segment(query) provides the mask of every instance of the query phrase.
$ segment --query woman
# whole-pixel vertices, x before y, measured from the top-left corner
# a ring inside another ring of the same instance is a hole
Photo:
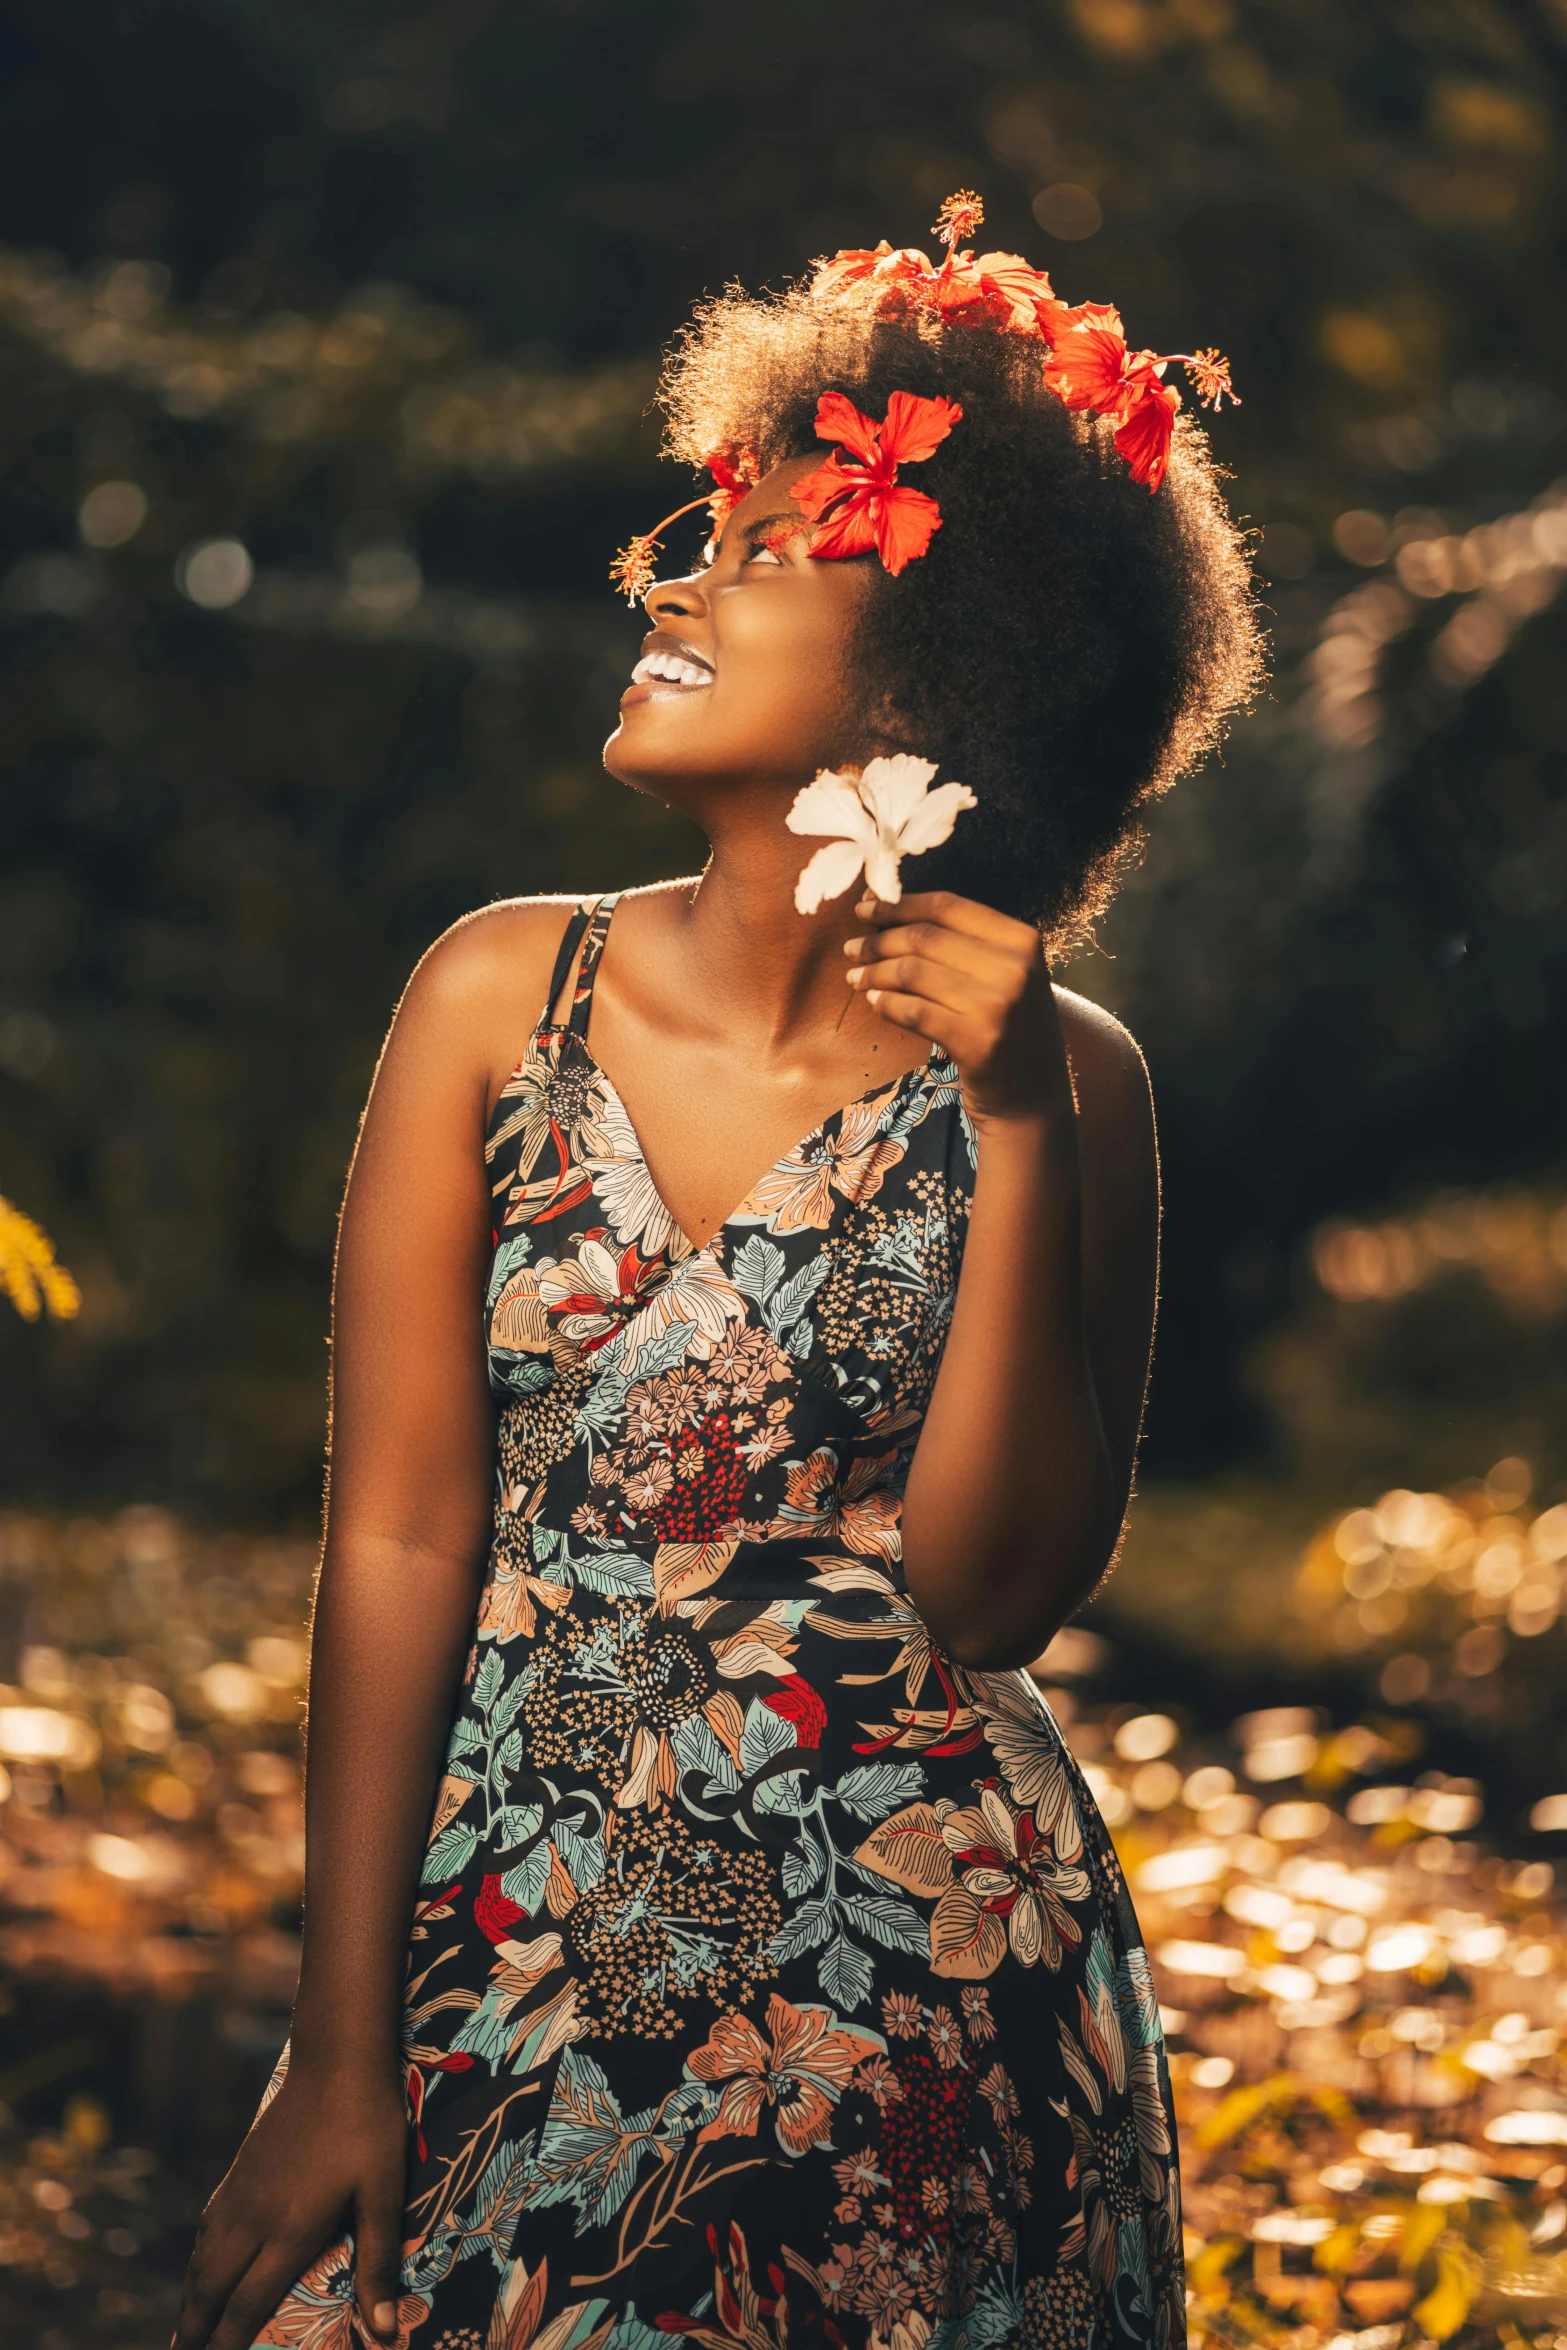
[[[1128,1500],[1151,1343],[1158,1245],[1155,1134],[1140,1055],[1118,1023],[1050,982],[1046,955],[1104,904],[1144,803],[1205,748],[1254,679],[1255,646],[1241,545],[1159,360],[1127,350],[1113,311],[1068,311],[1022,261],[956,250],[979,208],[962,198],[942,214],[948,255],[845,254],[786,297],[710,304],[679,346],[665,387],[674,447],[718,478],[707,563],[645,592],[651,629],[604,757],[615,776],[690,813],[712,842],[702,875],[622,895],[499,903],[458,925],[425,956],[396,1013],[347,1187],[337,1270],[331,1499],[313,1643],[305,1955],[288,2065],[203,2220],[177,2345],[413,2343],[417,2350],[646,2350],[663,2335],[744,2346],[1170,2343],[1183,2329],[1178,2190],[1167,2076],[1146,1957],[1105,1830],[1025,1666],[1106,1573]],[[898,903],[893,830],[858,897],[852,841],[800,874],[820,770],[859,823],[858,770],[897,755],[937,762],[974,801]]]

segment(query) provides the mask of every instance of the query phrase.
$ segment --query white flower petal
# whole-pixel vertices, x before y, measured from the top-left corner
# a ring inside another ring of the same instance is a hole
[[[1037,1963],[1044,1952],[1046,1944],[1046,1922],[1043,1908],[1035,1897],[1025,1896],[1017,1902],[1008,1919],[1009,1934],[1014,1954],[1023,1965],[1031,1966]]]
[[[902,894],[898,868],[898,853],[879,839],[875,846],[869,850],[864,859],[867,884],[877,898],[886,903],[899,903]]]
[[[913,817],[923,801],[928,783],[937,771],[936,763],[906,753],[872,759],[863,770],[859,789],[861,798],[883,829],[897,832]]]
[[[813,914],[824,901],[841,895],[857,878],[865,861],[865,848],[854,840],[836,840],[817,852],[802,871],[795,888],[795,906],[801,914]]]
[[[814,781],[801,788],[784,819],[788,828],[798,834],[835,836],[869,842],[876,828],[852,782],[825,770]]]
[[[1016,1854],[1016,1831],[1013,1816],[1001,1796],[993,1788],[986,1788],[981,1795],[980,1806],[997,1845],[1004,1851]]]
[[[595,1289],[608,1300],[619,1296],[619,1259],[600,1240],[586,1240],[579,1250],[579,1263]]]
[[[930,792],[915,809],[902,828],[899,840],[900,852],[904,854],[922,853],[944,842],[951,834],[958,813],[977,804],[974,793],[962,783],[947,783]]]

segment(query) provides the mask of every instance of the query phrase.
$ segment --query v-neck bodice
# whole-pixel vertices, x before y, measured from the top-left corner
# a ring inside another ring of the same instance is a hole
[[[759,1203],[771,1197],[772,1180],[784,1166],[800,1163],[820,1140],[830,1123],[852,1122],[857,1132],[865,1106],[879,1103],[947,1057],[939,1044],[931,1044],[924,1064],[869,1088],[829,1113],[774,1161],[702,1244],[687,1235],[660,1194],[640,1136],[619,1091],[592,1051],[587,1039],[594,992],[609,926],[621,892],[602,897],[591,910],[579,906],[561,941],[538,1034],[557,1029],[577,1039],[577,1059],[585,1061],[611,1103],[643,1173],[646,1189],[666,1217],[672,1256],[709,1252],[733,1224],[755,1222]],[[579,940],[582,948],[566,1022],[557,1024],[548,1020],[571,971]]]
[[[922,1065],[834,1110],[773,1163],[704,1245],[693,1246],[660,1196],[626,1106],[592,1054],[587,1037],[594,982],[616,897],[584,903],[568,923],[543,1011],[495,1106],[486,1147],[495,1211],[495,1246],[485,1312],[491,1384],[507,1405],[502,1434],[503,1490],[543,1475],[538,1511],[555,1524],[602,1529],[597,1539],[652,1552],[677,1539],[753,1544],[806,1536],[826,1519],[790,1495],[820,1443],[877,1445],[873,1497],[867,1469],[863,1499],[882,1512],[889,1556],[895,1556],[898,1496],[950,1320],[973,1183],[976,1144],[952,1061],[937,1046]],[[704,1471],[673,1458],[667,1436],[650,1449],[637,1446],[670,1383],[691,1399],[686,1433],[719,1419],[698,1441]],[[566,1018],[553,1017],[578,958]],[[533,1439],[547,1425],[554,1432],[547,1461]]]

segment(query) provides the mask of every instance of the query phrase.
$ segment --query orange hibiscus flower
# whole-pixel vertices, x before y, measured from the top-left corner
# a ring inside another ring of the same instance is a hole
[[[812,2005],[796,2008],[775,1992],[769,1999],[766,2039],[750,2020],[735,2012],[720,2017],[705,2043],[687,2058],[687,2069],[699,2080],[724,2083],[717,2116],[698,2133],[699,2142],[756,2133],[764,2106],[772,2106],[779,2141],[787,2152],[797,2157],[828,2138],[834,2108],[857,2065],[886,2046],[877,2034],[840,2022],[828,2007]]]

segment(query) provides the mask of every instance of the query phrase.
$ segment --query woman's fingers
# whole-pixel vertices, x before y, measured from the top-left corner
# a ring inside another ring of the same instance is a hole
[[[981,1010],[988,1004],[1002,1005],[1004,999],[994,987],[957,966],[909,953],[862,964],[849,973],[849,983],[870,999],[875,993],[896,990],[928,998],[934,1005],[963,1015]]]
[[[879,1015],[893,1024],[942,1043],[951,1051],[952,1042],[948,1032],[952,1025],[952,1015],[922,996],[897,991],[887,992],[873,991],[870,999]]]
[[[875,957],[918,954],[961,970],[988,974],[1000,985],[1028,968],[1015,948],[923,920],[873,928],[863,936],[845,941],[845,955],[859,962]],[[1036,940],[1033,960],[1040,960]]]
[[[209,2337],[210,2350],[250,2350],[257,2335],[273,2315],[312,2256],[315,2247],[304,2244],[292,2249],[273,2242],[266,2246],[233,2289],[220,2318]]]
[[[186,2279],[171,2350],[205,2350],[230,2295],[252,2264],[259,2247],[253,2234],[237,2236],[217,2232],[205,2218],[201,2224]]]
[[[1011,947],[1014,952],[1040,948],[1039,934],[1032,925],[946,890],[920,893],[906,893],[896,904],[866,896],[860,900],[855,912],[880,927],[909,922],[933,922],[974,939]]]
[[[355,2233],[356,2295],[362,2324],[377,2338],[388,2341],[396,2339],[401,2285],[401,2256],[404,2179],[400,2176],[379,2182],[375,2192],[363,2191],[358,2202]]]

